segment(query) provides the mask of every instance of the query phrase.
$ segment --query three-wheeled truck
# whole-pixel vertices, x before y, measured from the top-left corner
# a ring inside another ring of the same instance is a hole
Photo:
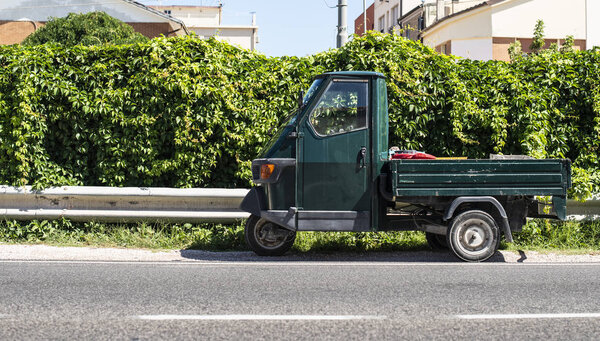
[[[252,173],[255,186],[243,200],[241,209],[252,214],[246,224],[245,235],[248,246],[259,255],[270,256],[282,255],[292,247],[297,231],[351,231],[355,232],[416,230],[425,231],[429,244],[435,248],[448,248],[463,261],[485,261],[497,252],[502,234],[508,242],[512,242],[512,231],[520,231],[527,217],[565,219],[567,190],[571,185],[570,161],[561,159],[544,160],[526,159],[447,160],[390,160],[388,137],[387,89],[384,75],[373,72],[331,72],[317,77],[304,97],[300,97],[298,110],[289,117],[265,147],[262,158],[252,161]],[[545,197],[546,201],[538,201],[535,197]]]

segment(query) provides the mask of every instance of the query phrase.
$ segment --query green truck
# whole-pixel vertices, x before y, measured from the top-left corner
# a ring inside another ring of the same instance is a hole
[[[318,76],[306,94],[299,97],[298,110],[291,114],[263,149],[262,158],[252,161],[253,187],[241,204],[241,209],[251,214],[245,229],[246,242],[256,254],[266,256],[282,255],[292,247],[297,231],[351,231],[355,232],[420,230],[425,232],[429,244],[434,248],[448,248],[461,260],[478,262],[487,260],[497,252],[502,234],[508,242],[512,242],[512,231],[519,231],[528,217],[539,218],[566,219],[566,191],[571,185],[570,161],[561,159],[543,160],[515,158],[477,160],[447,159],[423,160],[407,159],[399,160],[391,159],[388,141],[387,89],[384,75],[376,72],[332,72]],[[546,200],[537,201],[536,196]]]

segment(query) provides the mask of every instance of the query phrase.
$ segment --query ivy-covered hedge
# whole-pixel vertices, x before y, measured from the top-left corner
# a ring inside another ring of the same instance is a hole
[[[600,145],[600,51],[550,53],[521,59],[512,63],[471,61],[440,55],[418,43],[391,35],[372,34],[353,40],[343,48],[301,58],[293,57],[271,58],[213,40],[203,41],[193,37],[156,39],[144,44],[117,46],[112,45],[66,48],[54,45],[31,47],[11,46],[0,49],[0,183],[16,185],[31,184],[40,187],[59,185],[161,186],[178,187],[249,187],[249,164],[268,137],[269,128],[278,124],[296,104],[295,96],[299,90],[307,88],[315,74],[336,70],[370,70],[382,72],[388,77],[391,135],[390,145],[422,150],[440,156],[487,157],[489,153],[528,154],[539,158],[567,157],[574,161],[575,195],[585,196],[600,189],[599,161]]]

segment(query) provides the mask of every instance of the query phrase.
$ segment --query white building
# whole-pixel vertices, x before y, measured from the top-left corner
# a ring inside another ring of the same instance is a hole
[[[451,54],[467,58],[482,60],[508,60],[508,46],[517,40],[521,41],[524,52],[528,52],[536,22],[540,19],[545,22],[545,34],[547,45],[554,43],[561,44],[568,35],[574,36],[576,49],[587,49],[600,45],[600,20],[596,20],[594,14],[600,14],[600,0],[440,0],[375,0],[374,12],[375,30],[386,33],[397,33],[403,28],[403,35],[409,39],[418,40],[442,53]]]
[[[375,5],[374,10],[375,30],[385,33],[392,33],[395,29],[399,28],[398,23],[398,19],[420,5],[423,1],[419,0],[375,0],[374,5]]]
[[[188,29],[204,39],[214,36],[218,39],[246,49],[255,50],[258,39],[256,21],[255,15],[252,15],[252,20],[251,25],[245,26],[225,26],[221,24],[222,14],[222,6],[153,6],[153,8],[180,20],[184,22]]]
[[[569,34],[575,38],[575,47],[582,50],[600,45],[600,22],[593,20],[593,14],[600,14],[600,0],[490,0],[438,20],[420,33],[423,43],[445,53],[477,60],[509,60],[508,49],[509,45],[517,40],[521,42],[524,51],[528,53],[532,38],[534,28],[538,20],[544,20],[546,47],[553,43],[560,45]]]
[[[424,28],[445,17],[482,3],[485,0],[380,0],[375,0],[374,5],[374,17],[375,25],[374,29],[383,33],[396,33],[403,28],[405,37],[417,40],[419,37],[419,32]]]

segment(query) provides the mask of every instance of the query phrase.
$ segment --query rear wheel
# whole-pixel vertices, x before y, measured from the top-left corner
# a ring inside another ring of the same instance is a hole
[[[448,248],[446,237],[447,236],[432,233],[428,232],[426,232],[426,239],[429,246],[434,250],[447,250]]]
[[[278,256],[282,255],[286,252],[293,246],[297,232],[291,231],[257,216],[251,215],[246,224],[245,231],[245,237],[247,245],[258,255],[263,256]]]
[[[471,210],[460,214],[453,219],[450,225],[447,237],[447,242],[450,248],[456,256],[462,260],[470,262],[481,262],[487,260],[495,254],[499,247],[500,237],[498,226],[492,216],[483,211],[475,210]]]

